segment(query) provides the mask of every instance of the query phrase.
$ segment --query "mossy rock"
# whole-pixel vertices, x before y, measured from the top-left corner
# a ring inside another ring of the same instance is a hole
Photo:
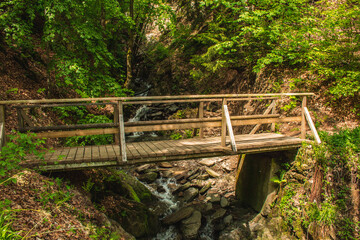
[[[120,224],[127,232],[131,234],[137,238],[142,237],[149,237],[154,235],[158,232],[160,227],[158,217],[154,214],[143,204],[139,202],[133,201],[120,196],[107,196],[99,203],[104,206],[106,215],[112,219],[120,223]]]
[[[99,176],[94,176],[95,181],[95,185],[92,190],[92,195],[95,201],[100,201],[104,196],[113,195],[120,195],[129,199],[147,204],[153,202],[156,198],[151,192],[148,188],[147,188],[139,181],[136,178],[129,175],[122,171],[112,169],[108,169],[101,172]]]

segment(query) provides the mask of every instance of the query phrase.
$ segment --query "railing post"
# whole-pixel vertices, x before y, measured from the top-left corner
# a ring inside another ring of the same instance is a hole
[[[301,115],[301,134],[300,138],[303,139],[305,139],[306,135],[306,125],[305,112],[305,108],[307,104],[307,99],[305,95],[302,100]]]
[[[274,100],[272,101],[273,107],[271,113],[274,114],[276,113],[276,100]],[[271,126],[271,132],[275,132],[275,123],[272,123]]]
[[[198,113],[200,119],[202,119],[204,116],[204,102],[200,102],[199,105],[199,113],[198,111],[199,115]],[[204,132],[202,127],[200,128],[199,129],[199,137],[202,138],[204,137]]]
[[[223,98],[222,103],[222,115],[221,132],[221,146],[224,147],[226,146],[226,119],[224,106],[227,105],[227,101],[226,98]]]
[[[24,120],[21,113],[21,109],[20,108],[16,108],[18,121],[18,127],[19,129],[23,129],[24,127]]]
[[[122,101],[118,101],[118,110],[119,128],[120,148],[120,152],[122,160],[122,162],[126,162],[127,161],[126,148],[125,137],[124,122],[123,109],[123,105]]]
[[[114,111],[114,123],[117,124],[115,123],[119,124],[119,109],[117,105],[113,105]],[[115,144],[118,145],[120,144],[120,132],[116,134],[114,134],[114,136]]]
[[[4,146],[6,142],[5,127],[5,105],[0,105],[0,152],[3,146]]]

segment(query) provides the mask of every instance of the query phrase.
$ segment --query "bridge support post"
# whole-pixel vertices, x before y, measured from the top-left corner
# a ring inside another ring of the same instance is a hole
[[[297,150],[293,151],[286,151],[267,153],[254,154],[240,155],[236,180],[236,189],[235,194],[240,203],[240,204],[252,207],[256,211],[260,212],[268,195],[277,190],[278,185],[270,179],[278,176],[282,169],[282,164],[295,160]]]
[[[200,119],[202,119],[204,116],[204,102],[200,102],[199,105],[199,113],[198,111],[199,115],[198,113]],[[203,128],[199,128],[199,137],[202,138],[204,137],[204,133]]]
[[[221,146],[224,147],[226,146],[226,132],[227,128],[226,124],[225,107],[223,106],[227,105],[227,101],[226,98],[223,98],[222,103],[222,114],[221,131]]]
[[[126,162],[127,160],[126,150],[125,135],[124,121],[123,112],[123,105],[122,101],[118,101],[118,109],[119,129],[120,147],[120,151],[121,157],[122,162]]]
[[[3,146],[4,146],[6,142],[5,129],[5,105],[0,105],[0,152]]]
[[[272,103],[273,105],[271,113],[274,114],[276,113],[276,100],[273,100]],[[275,132],[275,123],[272,123],[271,126],[271,132]]]
[[[119,124],[119,109],[117,105],[112,106],[114,107],[114,122],[115,124]],[[115,134],[114,135],[115,144],[118,145],[120,144],[120,130],[119,133]]]

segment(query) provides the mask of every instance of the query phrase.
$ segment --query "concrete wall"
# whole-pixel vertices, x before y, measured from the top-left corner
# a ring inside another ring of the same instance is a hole
[[[270,179],[279,174],[284,163],[289,163],[296,159],[297,150],[292,150],[290,151],[286,151],[266,153],[242,155],[239,161],[240,161],[237,174],[236,185],[236,198],[239,200],[240,204],[252,207],[256,211],[260,212],[261,209],[268,195],[277,189],[278,185]]]

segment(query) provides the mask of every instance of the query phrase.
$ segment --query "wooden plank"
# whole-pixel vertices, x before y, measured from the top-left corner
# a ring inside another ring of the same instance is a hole
[[[194,154],[195,152],[195,149],[188,146],[189,145],[182,144],[184,143],[180,140],[172,140],[168,142],[178,147],[178,149],[185,152],[185,154]],[[199,151],[197,150],[196,150],[197,153]]]
[[[99,161],[100,159],[100,155],[99,146],[95,145],[96,146],[91,146],[91,157],[92,161]]]
[[[157,155],[158,153],[162,155],[160,156],[165,156],[165,152],[161,150],[161,148],[156,145],[156,141],[147,141],[146,143]]]
[[[131,143],[127,144],[127,150],[129,150],[133,156],[134,158],[138,158],[142,156],[141,155],[136,149],[134,146],[134,143]],[[119,149],[119,153],[121,153],[120,151],[120,147]]]
[[[137,143],[141,146],[139,147],[142,147],[149,157],[150,156],[154,155],[157,156],[161,154],[158,154],[158,155],[144,142],[139,142]]]
[[[99,128],[110,128],[118,126],[117,124],[113,123],[106,123],[86,124],[81,124],[69,125],[49,126],[45,126],[41,127],[41,126],[24,127],[23,122],[21,115],[22,114],[17,114],[20,115],[19,123],[21,121],[22,126],[19,126],[19,131],[24,132],[28,131],[37,132],[45,131],[62,130],[84,129]]]
[[[305,95],[302,100],[301,117],[301,139],[305,139],[306,135],[306,125],[305,112],[305,108],[307,104],[307,99]]]
[[[71,162],[75,160],[77,151],[79,149],[76,147],[72,147],[69,152],[69,153],[66,158],[66,161],[69,162],[69,161]]]
[[[224,111],[226,122],[227,127],[230,139],[231,145],[233,152],[237,152],[236,146],[235,139],[232,126],[231,124],[230,117],[227,105],[222,106],[224,107]]]
[[[274,107],[273,105],[272,112],[271,112],[274,116],[276,112],[276,100],[273,100]],[[272,123],[271,126],[271,132],[275,132],[275,123]]]
[[[227,104],[226,99],[227,98],[223,98],[222,105],[222,113],[221,130],[221,146],[224,147],[226,146],[226,120],[224,106]]]
[[[18,129],[20,129],[24,128],[24,121],[20,112],[20,109],[16,109],[17,113],[18,125]]]
[[[15,106],[15,108],[42,108],[59,107],[64,107],[81,106],[90,106],[107,105],[117,105],[116,103],[112,102],[102,102],[98,103],[79,103],[61,104],[41,104],[23,105]]]
[[[91,146],[85,146],[84,149],[84,154],[83,161],[91,162],[92,158],[92,151],[91,153],[92,149]]]
[[[177,149],[177,147],[173,145],[172,145],[168,143],[172,141],[157,141],[158,143],[159,144],[164,148],[169,150],[171,153],[171,155],[181,155],[181,151]]]
[[[109,159],[108,153],[106,147],[107,146],[99,146],[99,153],[101,161],[108,161]]]
[[[194,99],[219,98],[233,98],[254,97],[258,98],[265,97],[277,97],[300,96],[315,96],[315,93],[264,93],[262,94],[225,94],[203,95],[190,95],[168,96],[160,96],[126,97],[118,97],[96,98],[83,98],[61,99],[52,99],[30,100],[18,100],[0,101],[0,105],[2,104],[6,105],[15,104],[34,104],[41,103],[39,104],[50,103],[73,103],[78,102],[101,101],[106,101],[110,102],[115,101],[128,101],[161,100]]]
[[[123,105],[122,101],[118,101],[118,103],[119,125],[120,147],[121,159],[124,163],[125,162],[127,161],[125,135],[124,122],[123,109]]]
[[[137,142],[133,144],[135,145],[134,146],[136,149],[140,154],[142,158],[145,158],[149,156],[148,152],[146,151],[142,148],[140,143],[138,142]]]
[[[270,111],[274,109],[275,105],[275,101],[273,101],[268,107],[263,114],[263,115],[267,115],[271,112]],[[262,124],[257,124],[251,131],[249,134],[255,134],[257,130],[258,130],[261,125]]]
[[[117,155],[113,147],[113,145],[107,145],[105,146],[108,156],[108,160],[111,161],[117,160]]]
[[[77,150],[75,157],[75,161],[81,161],[81,163],[84,159],[85,148],[83,147],[78,147]]]
[[[304,108],[306,119],[311,130],[314,136],[317,143],[320,144],[321,144],[321,141],[315,126],[313,122],[309,112],[307,108],[308,107],[304,107]]]

